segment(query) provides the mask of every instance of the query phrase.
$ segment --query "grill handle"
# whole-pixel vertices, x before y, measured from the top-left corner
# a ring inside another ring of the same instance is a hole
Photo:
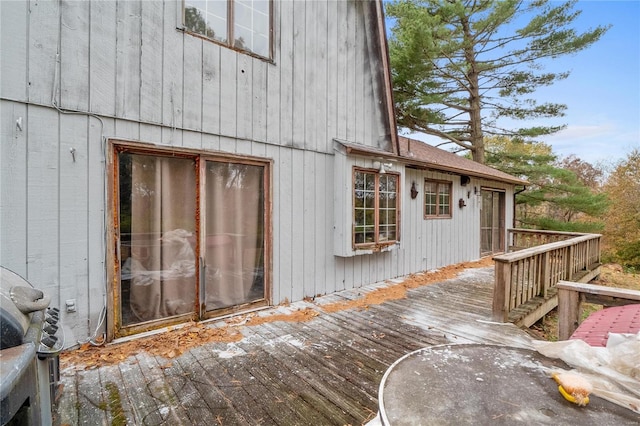
[[[46,309],[49,305],[50,301],[50,297],[44,295],[42,291],[34,288],[23,286],[13,286],[10,291],[10,295],[12,300],[20,312],[26,315],[30,313]]]

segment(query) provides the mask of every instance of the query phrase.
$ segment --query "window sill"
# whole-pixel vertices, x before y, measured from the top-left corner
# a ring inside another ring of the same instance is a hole
[[[397,249],[400,244],[399,241],[393,241],[395,242],[380,244],[354,247],[353,251],[353,255],[361,255],[372,254],[382,252],[388,252]]]

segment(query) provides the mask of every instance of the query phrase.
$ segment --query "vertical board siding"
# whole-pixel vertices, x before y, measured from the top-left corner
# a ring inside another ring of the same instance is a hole
[[[88,254],[87,250],[88,238],[87,230],[88,190],[88,184],[87,167],[88,155],[87,133],[89,117],[74,114],[60,115],[59,170],[59,246],[58,250],[59,262],[59,306],[64,307],[65,300],[75,300],[76,312],[67,314],[64,308],[62,315],[70,318],[64,320],[65,325],[79,328],[75,333],[70,333],[65,330],[65,335],[86,335],[86,323],[78,319],[89,317],[88,306],[89,295],[87,290],[88,280],[87,268]]]
[[[318,94],[317,87],[319,81],[322,77],[322,73],[318,68],[320,58],[318,58],[318,36],[316,32],[317,22],[317,14],[318,2],[309,2],[304,5],[304,16],[301,22],[302,28],[298,37],[301,41],[303,52],[300,56],[301,66],[304,70],[304,93],[302,106],[304,113],[304,121],[305,125],[302,130],[302,138],[304,141],[304,148],[312,151],[322,149],[322,143],[317,140],[317,109],[320,108],[324,101],[324,97],[314,95]],[[325,33],[320,37],[326,37]]]
[[[66,109],[86,111],[88,108],[89,96],[89,45],[90,3],[64,0],[61,4],[60,49],[60,97],[59,102],[60,106]]]
[[[270,190],[272,195],[271,204],[271,215],[272,225],[271,240],[273,260],[271,274],[272,279],[271,300],[272,303],[280,303],[284,298],[281,294],[281,278],[282,262],[275,259],[282,259],[281,249],[283,245],[281,242],[281,230],[282,228],[280,218],[282,214],[281,209],[280,180],[281,182],[280,152],[280,148],[273,145],[266,145],[266,157],[272,159],[273,163],[271,178],[271,186]]]
[[[94,331],[99,325],[99,318],[101,310],[105,308],[107,295],[105,258],[106,254],[105,238],[106,228],[106,215],[108,210],[106,192],[106,175],[105,148],[103,140],[104,135],[114,134],[114,119],[104,119],[100,121],[92,117],[89,121],[88,135],[86,140],[87,148],[87,225],[87,270],[88,282],[83,284],[88,288],[87,302],[87,318],[80,317],[79,322],[87,323],[90,331]],[[78,338],[85,338],[81,334]]]
[[[184,34],[176,29],[181,23],[177,21],[179,1],[164,1],[163,26],[162,75],[162,123],[167,126],[174,128],[181,128],[183,122],[182,118],[183,104],[183,85],[184,81],[183,68],[184,49],[183,42]]]
[[[303,267],[304,269],[302,282],[303,284],[304,296],[313,296],[317,293],[316,289],[317,285],[316,264],[318,258],[316,250],[317,250],[316,239],[321,239],[321,235],[316,235],[317,206],[316,176],[321,176],[317,173],[315,161],[316,154],[310,151],[303,151],[303,162],[301,181],[293,180],[302,184],[302,186],[296,185],[298,190],[302,192],[304,207],[304,211],[302,219],[302,234],[297,234],[302,236],[303,242],[302,253],[304,254]]]
[[[202,131],[211,134],[218,134],[220,130],[221,98],[220,91],[221,82],[220,77],[220,46],[212,43],[202,43],[203,50],[202,55]]]
[[[184,51],[183,73],[184,77],[182,106],[183,110],[183,123],[182,125],[184,129],[199,131],[202,129],[202,113],[203,71],[203,60],[202,56],[203,44],[203,40],[195,37],[183,37]]]
[[[27,176],[28,158],[27,154],[28,144],[27,132],[28,124],[27,106],[23,104],[4,101],[0,101],[0,109],[3,113],[0,117],[0,158],[2,162],[0,166],[0,227],[2,235],[0,239],[0,265],[5,267],[26,278],[27,274],[26,256],[27,252]],[[19,129],[18,122],[22,123]]]
[[[250,108],[252,109],[252,121],[248,124],[253,127],[251,130],[252,140],[258,142],[267,142],[267,100],[268,96],[267,77],[268,63],[254,58],[252,61],[253,66],[252,73],[252,95]]]
[[[90,3],[90,17],[89,60],[89,111],[112,117],[116,112],[115,102],[116,84],[116,41],[117,21],[116,12],[118,3],[110,1]]]
[[[235,114],[236,124],[235,134],[238,139],[252,140],[253,136],[253,63],[254,59],[247,55],[239,55],[237,58],[237,72],[236,76],[237,84],[237,101]]]
[[[294,232],[292,224],[296,215],[299,217],[299,212],[294,210],[292,198],[293,188],[293,157],[294,151],[283,147],[279,149],[279,161],[275,166],[279,171],[278,181],[274,188],[278,190],[279,198],[279,215],[274,217],[274,227],[279,231],[279,258],[274,258],[274,263],[280,263],[279,282],[274,282],[275,286],[279,287],[280,299],[274,299],[274,303],[279,303],[287,300],[292,301],[293,289],[293,269],[300,266],[301,262],[297,259],[292,258],[294,254],[293,249]],[[300,208],[299,204],[296,208]]]
[[[116,51],[116,115],[120,117],[136,121],[140,119],[141,57],[141,2],[137,0],[118,2],[117,6]]]
[[[57,87],[59,80],[59,74],[56,63],[60,30],[59,21],[59,2],[29,0],[29,27],[28,31],[29,36],[28,59],[28,100],[32,103],[44,105],[50,105],[54,94],[54,82]],[[7,30],[3,27],[3,33]]]
[[[307,6],[307,2],[290,2],[293,12],[292,55],[292,95],[291,104],[293,109],[291,118],[292,128],[292,146],[299,148],[305,148],[305,130],[307,125],[305,111],[305,97],[313,95],[307,91],[307,84],[312,82],[313,76],[310,71],[307,75],[305,58],[307,49],[311,49],[313,45],[307,46],[305,38],[306,25],[305,14]]]
[[[12,35],[0,37],[0,50],[2,57],[0,61],[0,97],[20,101],[27,101],[27,86],[26,82],[28,74],[27,62],[28,58],[26,54],[29,45],[28,28],[26,24],[29,14],[28,10],[29,2],[25,1],[0,1],[0,26],[4,33]]]
[[[268,62],[181,31],[179,0],[127,1],[41,2],[18,3],[2,4],[2,73],[2,102],[1,191],[2,263],[16,268],[37,286],[57,293],[59,305],[69,298],[77,299],[77,312],[65,317],[72,342],[92,333],[110,290],[105,276],[105,217],[113,212],[106,202],[105,139],[112,138],[270,158],[273,162],[271,187],[272,201],[272,302],[277,304],[362,285],[479,257],[479,198],[470,196],[467,207],[458,210],[457,199],[467,196],[456,175],[408,169],[401,180],[401,245],[390,252],[340,257],[333,254],[351,247],[352,211],[335,211],[335,206],[352,205],[352,169],[345,155],[334,152],[334,138],[376,147],[390,145],[376,35],[373,8],[359,1],[275,1],[274,6],[274,56]],[[424,176],[453,181],[452,220],[424,220]],[[66,115],[51,108],[53,94],[66,109],[93,114]],[[414,180],[420,193],[414,201],[407,195]],[[7,46],[5,35],[14,32],[16,45]],[[497,186],[474,179],[470,185]],[[23,131],[17,129],[16,120],[22,116]],[[370,159],[357,161],[358,166],[368,166]],[[513,217],[507,208],[507,224]],[[69,150],[75,148],[75,162]]]
[[[28,167],[26,171],[27,177],[27,273],[26,277],[35,287],[45,290],[50,294],[58,293],[59,277],[59,236],[59,169],[59,117],[57,111],[50,108],[35,106],[29,106],[28,111],[28,119],[29,125],[27,129],[28,145],[27,155]],[[52,299],[53,303],[59,306],[59,300]]]
[[[163,21],[164,8],[158,2],[142,1],[141,8],[141,35],[140,58],[141,67],[140,108],[140,119],[145,122],[156,123],[162,123],[162,112],[163,98],[162,94],[163,64]]]

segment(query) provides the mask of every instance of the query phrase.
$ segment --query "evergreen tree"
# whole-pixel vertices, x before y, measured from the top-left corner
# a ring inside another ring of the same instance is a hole
[[[520,192],[516,197],[516,220],[519,227],[576,232],[595,232],[601,230],[603,225],[599,218],[603,215],[608,206],[606,195],[590,188],[582,182],[572,170],[560,167],[549,145],[504,137],[486,138],[487,164],[503,171],[522,178],[530,182],[525,191]]]
[[[399,125],[414,131],[437,136],[470,151],[474,161],[485,163],[484,136],[499,135],[533,138],[559,131],[564,126],[538,126],[515,129],[502,129],[497,121],[502,118],[521,120],[562,116],[567,106],[556,103],[539,103],[530,97],[538,88],[568,77],[569,72],[555,73],[542,71],[543,61],[583,50],[597,41],[609,28],[601,26],[583,33],[577,32],[570,27],[581,12],[573,10],[576,0],[560,3],[543,0],[398,0],[386,6],[387,15],[395,20],[389,42],[394,94]]]

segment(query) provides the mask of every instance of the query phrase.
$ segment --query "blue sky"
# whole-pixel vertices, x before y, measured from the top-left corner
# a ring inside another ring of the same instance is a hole
[[[577,31],[582,31],[611,23],[612,27],[599,41],[588,49],[570,56],[557,59],[544,68],[550,71],[572,71],[567,79],[536,92],[535,97],[541,101],[564,103],[568,108],[564,117],[547,121],[543,124],[566,124],[568,128],[558,133],[540,139],[553,147],[554,153],[562,157],[574,154],[579,158],[590,163],[608,165],[625,158],[632,149],[640,147],[640,0],[579,0],[575,8],[583,12],[573,24]]]

